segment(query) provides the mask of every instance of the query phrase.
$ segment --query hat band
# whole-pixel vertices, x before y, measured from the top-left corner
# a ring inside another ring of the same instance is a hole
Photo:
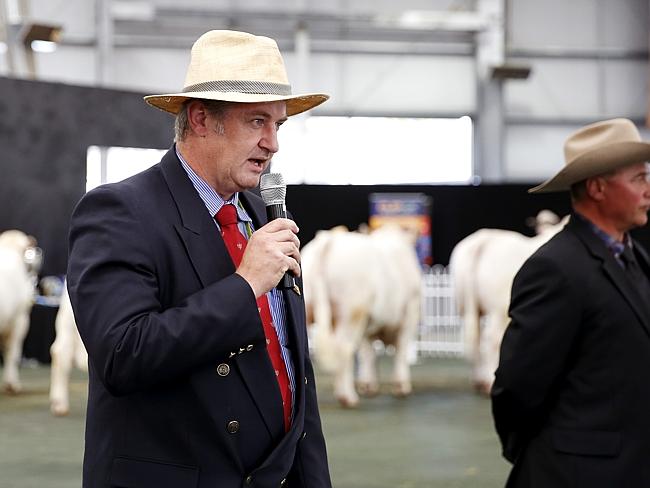
[[[291,85],[268,82],[240,80],[217,80],[199,83],[183,88],[183,93],[192,92],[204,92],[208,91],[223,92],[234,92],[250,94],[266,94],[286,96],[291,96]]]

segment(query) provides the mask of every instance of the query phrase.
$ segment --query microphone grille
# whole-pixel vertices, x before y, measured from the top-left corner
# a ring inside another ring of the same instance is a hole
[[[267,173],[261,175],[260,188],[261,196],[266,206],[273,205],[284,205],[286,196],[286,186],[282,174],[278,173]]]

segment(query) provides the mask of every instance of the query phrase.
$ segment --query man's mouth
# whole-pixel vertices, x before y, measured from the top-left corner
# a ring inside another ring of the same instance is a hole
[[[248,160],[261,169],[263,169],[264,168],[267,161],[267,159],[260,159],[252,158]]]

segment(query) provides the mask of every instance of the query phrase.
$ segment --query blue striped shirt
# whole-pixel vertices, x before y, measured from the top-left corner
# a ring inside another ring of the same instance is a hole
[[[195,172],[184,159],[175,144],[175,152],[184,169],[211,216],[215,216],[224,204],[233,204],[237,210],[240,231],[248,239],[254,230],[252,220],[239,201],[239,193],[235,193],[231,199],[226,201]],[[292,407],[295,402],[295,376],[291,353],[288,347],[289,342],[286,327],[286,312],[283,295],[280,290],[273,288],[267,295],[274,326],[280,345],[289,380],[292,397]],[[217,223],[213,218],[216,228],[220,229]]]

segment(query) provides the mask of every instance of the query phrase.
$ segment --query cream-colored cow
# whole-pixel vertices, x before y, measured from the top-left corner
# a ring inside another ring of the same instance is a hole
[[[411,235],[398,228],[386,226],[367,234],[339,229],[321,232],[301,250],[306,303],[309,316],[313,316],[313,346],[317,362],[323,369],[334,374],[335,395],[343,406],[352,407],[358,404],[359,398],[354,386],[354,362],[357,351],[359,360],[358,385],[361,393],[374,394],[379,388],[372,342],[378,339],[395,347],[393,380],[395,395],[408,395],[411,391],[408,351],[415,334],[420,315],[421,299],[421,272]]]
[[[3,348],[4,369],[3,376],[3,389],[9,393],[18,393],[22,389],[19,377],[19,367],[22,355],[23,342],[29,328],[29,318],[34,298],[34,281],[28,270],[25,261],[26,252],[36,244],[33,238],[18,230],[9,230],[0,234],[0,342]]]
[[[476,388],[480,393],[489,394],[494,378],[494,373],[498,364],[500,344],[506,327],[509,322],[508,311],[510,300],[512,283],[517,272],[528,257],[564,227],[567,217],[557,224],[545,226],[541,233],[533,237],[528,237],[513,231],[497,229],[481,229],[471,234],[462,240],[454,247],[450,259],[450,270],[458,312],[463,320],[464,332],[465,354],[473,363],[473,380]]]

